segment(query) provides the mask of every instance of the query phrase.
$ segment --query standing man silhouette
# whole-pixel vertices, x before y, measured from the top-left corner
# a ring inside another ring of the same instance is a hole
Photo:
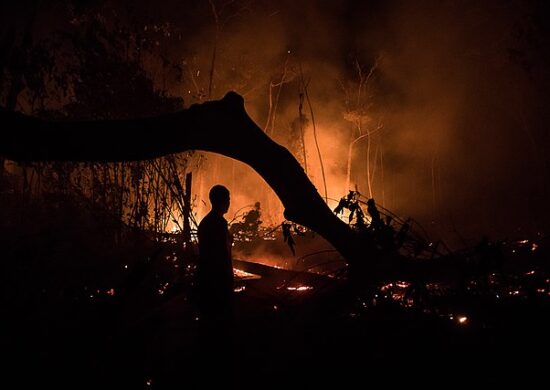
[[[223,215],[228,211],[230,203],[230,194],[226,186],[216,185],[210,189],[209,196],[212,207],[211,211],[203,218],[198,227],[199,253],[199,260],[197,265],[196,286],[198,308],[199,362],[198,378],[202,387],[207,388],[210,381],[213,387],[221,376],[228,385],[234,380],[234,359],[233,324],[234,320],[233,305],[234,286],[232,260],[231,253],[232,239],[228,229],[227,222]]]
[[[211,211],[203,218],[198,227],[199,255],[199,261],[197,267],[197,287],[199,295],[199,303],[202,314],[213,319],[220,320],[231,310],[234,284],[231,251],[232,239],[227,226],[227,222],[223,215],[228,211],[230,203],[230,194],[228,189],[221,185],[215,185],[210,189],[209,196],[212,207]]]

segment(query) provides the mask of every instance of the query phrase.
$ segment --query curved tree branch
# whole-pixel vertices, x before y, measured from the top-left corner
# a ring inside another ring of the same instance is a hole
[[[352,263],[357,249],[353,243],[358,240],[355,233],[331,212],[297,161],[288,150],[271,140],[253,121],[245,111],[243,97],[230,91],[222,100],[206,102],[176,113],[146,118],[126,120],[74,121],[47,121],[0,109],[0,122],[4,129],[8,129],[0,146],[0,155],[15,161],[87,161],[108,162],[152,159],[158,157],[187,150],[200,150],[218,153],[244,162],[257,171],[274,190],[285,207],[285,218],[308,227],[320,234],[330,242]]]
[[[16,161],[88,161],[105,162],[145,160],[188,150],[201,150],[217,153],[242,161],[256,170],[273,189],[285,207],[285,218],[307,227],[318,233],[333,245],[346,259],[350,267],[350,276],[360,275],[361,282],[394,276],[405,276],[412,271],[410,264],[398,257],[382,256],[374,244],[365,242],[330,210],[298,162],[287,149],[271,140],[254,122],[245,111],[243,97],[231,91],[221,100],[202,103],[176,113],[147,118],[126,120],[72,121],[47,121],[13,112],[0,108],[0,123],[5,130],[0,147],[0,156]]]

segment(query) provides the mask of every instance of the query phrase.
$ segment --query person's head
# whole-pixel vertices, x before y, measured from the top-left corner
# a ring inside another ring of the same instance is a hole
[[[230,203],[230,195],[229,190],[225,187],[221,185],[216,185],[211,188],[209,194],[209,198],[212,205],[212,210],[219,213],[224,214],[228,211]]]

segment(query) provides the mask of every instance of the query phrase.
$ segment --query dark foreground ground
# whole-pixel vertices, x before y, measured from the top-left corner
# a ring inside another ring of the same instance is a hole
[[[18,299],[19,292],[34,286],[20,286],[18,291],[4,291],[0,343],[2,358],[2,388],[126,388],[130,389],[153,388],[183,389],[194,388],[240,388],[366,388],[374,386],[425,385],[441,388],[511,385],[532,386],[547,380],[550,302],[547,292],[512,292],[503,298],[477,294],[447,295],[438,306],[403,305],[402,301],[371,296],[358,297],[350,293],[341,281],[311,275],[253,266],[247,269],[263,274],[263,278],[240,281],[247,289],[236,294],[235,322],[228,345],[232,346],[230,355],[201,356],[202,346],[198,338],[200,322],[191,302],[186,273],[172,285],[158,283],[154,294],[148,294],[143,288],[130,291],[88,289],[81,293],[51,290],[36,291],[25,300]],[[11,278],[18,276],[4,274],[5,286],[18,285]],[[294,290],[300,286],[313,288],[305,291]]]
[[[414,386],[445,388],[468,387],[497,387],[540,388],[547,382],[550,318],[550,258],[546,236],[508,241],[505,260],[495,273],[484,266],[485,284],[475,277],[463,279],[459,287],[436,281],[422,293],[406,295],[407,281],[391,281],[359,294],[351,291],[345,280],[236,262],[237,267],[262,277],[238,281],[245,289],[235,294],[234,325],[214,328],[210,334],[228,348],[207,349],[202,334],[204,319],[198,318],[192,299],[193,254],[186,253],[182,246],[160,236],[153,240],[144,231],[120,227],[120,219],[106,214],[104,208],[84,207],[69,196],[49,198],[45,202],[28,202],[21,196],[0,190],[0,389],[203,389],[368,388]],[[299,244],[298,250],[309,251]]]

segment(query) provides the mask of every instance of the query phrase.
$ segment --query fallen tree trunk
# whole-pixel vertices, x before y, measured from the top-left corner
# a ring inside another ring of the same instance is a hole
[[[207,102],[176,113],[147,118],[126,120],[70,121],[47,121],[6,110],[0,108],[0,123],[4,131],[0,149],[0,156],[16,161],[87,161],[106,162],[147,160],[187,150],[202,150],[221,154],[246,163],[259,173],[273,189],[285,207],[285,218],[312,229],[331,243],[347,259],[351,276],[356,276],[361,283],[409,274],[412,270],[411,264],[398,256],[383,255],[375,246],[362,240],[352,229],[333,214],[305,173],[303,169],[289,151],[269,138],[254,122],[245,111],[243,97],[230,91],[222,100]]]

